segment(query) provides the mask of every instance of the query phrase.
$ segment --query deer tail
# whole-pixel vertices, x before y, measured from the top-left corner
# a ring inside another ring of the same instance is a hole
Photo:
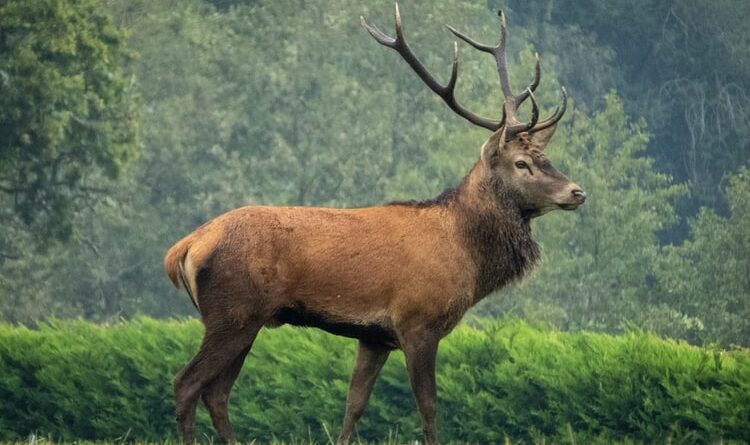
[[[196,308],[200,311],[194,292],[190,285],[191,281],[185,275],[185,261],[189,250],[194,240],[194,235],[192,234],[182,239],[172,246],[167,252],[164,259],[164,266],[168,276],[175,287],[176,288],[184,287],[190,297],[192,302]]]

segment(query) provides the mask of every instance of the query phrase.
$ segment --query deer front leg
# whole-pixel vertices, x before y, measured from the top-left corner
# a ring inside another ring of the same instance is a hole
[[[435,372],[435,366],[437,350],[439,339],[420,333],[410,338],[405,339],[403,346],[406,362],[412,388],[422,420],[425,445],[438,445],[436,424],[437,398]]]
[[[385,348],[372,345],[359,341],[357,355],[347,397],[344,420],[341,432],[337,441],[337,445],[344,445],[348,444],[354,425],[363,413],[377,377],[388,357],[390,350]]]

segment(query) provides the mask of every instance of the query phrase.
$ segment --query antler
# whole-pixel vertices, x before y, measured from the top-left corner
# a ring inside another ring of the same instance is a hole
[[[403,35],[399,7],[396,3],[395,13],[396,38],[389,37],[376,27],[368,24],[364,17],[360,17],[361,26],[379,43],[385,46],[396,50],[430,89],[440,96],[453,111],[476,125],[495,131],[501,128],[504,123],[504,119],[497,121],[478,116],[462,107],[455,99],[455,88],[458,71],[458,45],[454,41],[454,51],[451,77],[445,86],[441,85],[427,70],[410,49]]]
[[[535,74],[532,83],[518,95],[514,95],[510,87],[505,51],[506,45],[506,18],[504,12],[498,11],[501,18],[501,39],[497,45],[491,46],[480,43],[461,33],[451,26],[446,25],[452,33],[476,49],[493,55],[496,61],[502,89],[505,100],[503,108],[503,115],[500,121],[494,121],[475,115],[457,103],[454,94],[458,68],[458,45],[454,41],[454,56],[451,77],[446,86],[440,85],[430,74],[409,48],[403,36],[399,7],[396,3],[395,19],[396,25],[396,38],[391,38],[375,27],[370,25],[361,16],[361,25],[381,44],[397,51],[427,85],[445,101],[451,109],[474,124],[495,131],[506,124],[506,139],[510,139],[520,132],[526,131],[532,133],[554,125],[563,115],[566,110],[567,96],[565,89],[561,87],[563,98],[562,106],[558,107],[551,117],[538,123],[538,105],[533,93],[539,84],[541,75],[540,60],[536,55]],[[520,123],[517,118],[517,109],[527,98],[531,98],[532,106],[532,115],[530,123]]]
[[[491,46],[480,43],[461,33],[451,26],[447,27],[452,33],[476,49],[491,54],[495,57],[502,89],[505,99],[503,110],[507,124],[506,133],[506,138],[511,139],[516,133],[527,131],[531,133],[547,128],[558,122],[566,110],[567,96],[565,89],[561,87],[563,98],[562,106],[557,108],[550,118],[538,123],[538,106],[533,93],[539,84],[541,75],[540,58],[536,54],[535,75],[531,84],[518,95],[513,95],[510,85],[507,67],[506,52],[506,16],[502,10],[498,12],[501,19],[501,39],[497,45]],[[517,109],[529,96],[532,101],[532,117],[530,123],[520,123],[517,118]]]

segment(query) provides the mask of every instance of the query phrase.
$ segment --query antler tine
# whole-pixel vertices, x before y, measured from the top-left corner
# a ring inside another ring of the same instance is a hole
[[[526,99],[529,95],[529,92],[534,92],[540,83],[541,75],[540,57],[537,52],[535,55],[535,69],[534,78],[531,84],[515,98],[516,103],[516,107],[520,106]]]
[[[530,132],[537,123],[539,116],[539,111],[538,104],[534,95],[531,91],[527,89],[522,93],[531,99],[532,105],[532,110],[531,121],[527,123],[518,122],[517,120],[509,121],[505,131],[506,131],[506,140],[510,140],[517,134],[521,132]],[[509,101],[504,107],[508,114],[512,114],[515,113],[515,105]]]
[[[446,25],[449,30],[455,35],[476,49],[483,52],[491,54],[495,57],[499,75],[501,82],[501,86],[504,96],[508,98],[513,96],[511,91],[507,73],[507,63],[505,59],[506,20],[504,14],[501,9],[498,13],[501,18],[501,37],[500,41],[497,45],[493,46],[480,43],[464,34],[460,32],[450,25]]]
[[[536,125],[530,128],[529,132],[532,133],[545,129],[557,123],[563,116],[567,108],[567,98],[568,98],[566,90],[564,86],[561,86],[561,90],[563,98],[561,106],[557,107],[553,113],[550,117],[540,122]]]
[[[453,45],[453,59],[451,72],[451,76],[448,82],[445,87],[447,90],[454,91],[457,80],[459,61],[458,44],[454,40]]]
[[[496,48],[495,56],[500,78],[502,91],[507,100],[511,99],[513,96],[510,86],[507,66],[506,51],[506,37],[507,31],[506,16],[502,9],[497,12],[501,19],[501,38],[499,43]]]
[[[506,49],[507,25],[506,16],[502,10],[497,13],[501,19],[501,38],[498,44],[494,46],[487,45],[476,41],[475,40],[460,32],[450,25],[446,25],[449,30],[455,35],[476,49],[491,54],[495,57],[502,90],[507,102],[512,103],[509,112],[512,121],[515,119],[515,110],[519,106],[528,98],[528,91],[534,91],[540,83],[541,73],[540,61],[538,55],[536,56],[535,73],[534,78],[529,87],[517,96],[513,95],[510,85],[507,66]]]
[[[534,78],[529,86],[518,95],[513,95],[510,85],[507,66],[506,49],[507,24],[505,15],[502,10],[498,12],[501,19],[501,35],[500,42],[494,46],[482,44],[461,33],[451,26],[446,25],[451,32],[459,38],[478,50],[492,54],[495,58],[502,89],[505,98],[501,121],[495,121],[476,115],[462,107],[456,100],[455,95],[459,64],[458,45],[454,41],[451,75],[446,85],[441,85],[429,72],[409,48],[403,33],[402,22],[399,7],[396,2],[395,9],[395,18],[396,38],[390,37],[374,26],[367,23],[364,17],[360,17],[361,26],[379,43],[397,51],[428,87],[440,97],[453,111],[474,124],[495,131],[506,125],[506,139],[510,139],[518,133],[526,131],[533,132],[541,130],[555,124],[565,114],[567,103],[567,91],[562,87],[563,102],[550,117],[539,123],[539,106],[533,93],[540,83],[541,73],[540,59],[537,53],[536,58]],[[532,103],[532,114],[530,123],[519,123],[516,116],[517,108],[530,96]]]
[[[363,16],[360,16],[360,23],[363,28],[379,43],[390,48],[395,48],[396,44],[396,39],[390,37],[385,34],[376,27],[368,24]]]
[[[496,57],[497,64],[501,82],[501,87],[506,98],[511,97],[514,103],[511,115],[515,115],[515,109],[527,99],[529,95],[529,91],[533,92],[540,83],[541,73],[540,62],[538,54],[536,56],[535,75],[533,80],[529,87],[517,96],[512,95],[507,74],[507,63],[505,56],[506,23],[504,13],[500,11],[502,22],[501,42],[494,47],[480,43],[460,32],[450,25],[445,26],[455,35],[476,49],[480,51],[489,53]],[[503,108],[503,117],[501,121],[505,123],[506,111],[505,106]]]
[[[501,87],[506,97],[512,97],[516,108],[529,96],[526,89],[518,96],[513,96],[511,91],[507,73],[507,62],[505,58],[505,47],[506,25],[504,13],[500,12],[502,23],[502,35],[501,42],[494,47],[480,43],[467,36],[460,32],[450,25],[446,25],[451,32],[478,50],[489,53],[496,57],[496,61],[501,82]],[[534,79],[528,88],[530,91],[534,91],[540,82],[541,73],[538,54],[537,56]]]
[[[530,89],[526,90],[528,96],[531,100],[532,104],[532,112],[531,121],[527,125],[527,129],[532,129],[537,123],[539,116],[539,111],[538,104],[535,97],[533,93]]]
[[[455,112],[476,125],[495,131],[503,126],[505,118],[500,121],[496,121],[478,116],[462,107],[455,99],[455,88],[458,71],[458,52],[457,43],[454,42],[454,53],[451,77],[446,85],[442,86],[427,70],[410,49],[403,35],[401,19],[399,8],[396,2],[395,11],[396,38],[392,38],[381,31],[376,27],[368,24],[363,16],[360,17],[361,26],[379,43],[385,46],[396,50],[428,87],[440,97]]]
[[[491,46],[480,43],[460,32],[450,25],[446,24],[445,26],[455,35],[479,51],[486,52],[491,54],[495,54],[495,48]]]

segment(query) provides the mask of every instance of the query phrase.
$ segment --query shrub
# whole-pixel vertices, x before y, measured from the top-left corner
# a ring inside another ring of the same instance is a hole
[[[750,353],[746,350],[725,351],[691,346],[635,330],[621,336],[585,333],[571,334],[536,328],[515,320],[475,327],[461,326],[443,342],[438,358],[438,373],[441,434],[444,440],[477,443],[502,443],[506,437],[525,440],[546,437],[565,442],[577,439],[664,442],[676,438],[685,443],[705,443],[716,439],[750,441]],[[81,321],[53,321],[41,324],[37,330],[0,324],[0,440],[20,440],[33,433],[64,440],[109,440],[126,437],[139,440],[163,440],[175,437],[171,379],[197,349],[202,329],[198,320],[164,321],[143,318],[107,326]],[[282,328],[262,331],[238,380],[229,407],[238,437],[264,442],[292,437],[324,441],[339,429],[355,342],[311,329]],[[401,353],[394,353],[383,371],[358,431],[363,440],[384,439],[394,430],[403,438],[419,437],[419,424]],[[205,409],[199,409],[199,433],[213,435]]]

